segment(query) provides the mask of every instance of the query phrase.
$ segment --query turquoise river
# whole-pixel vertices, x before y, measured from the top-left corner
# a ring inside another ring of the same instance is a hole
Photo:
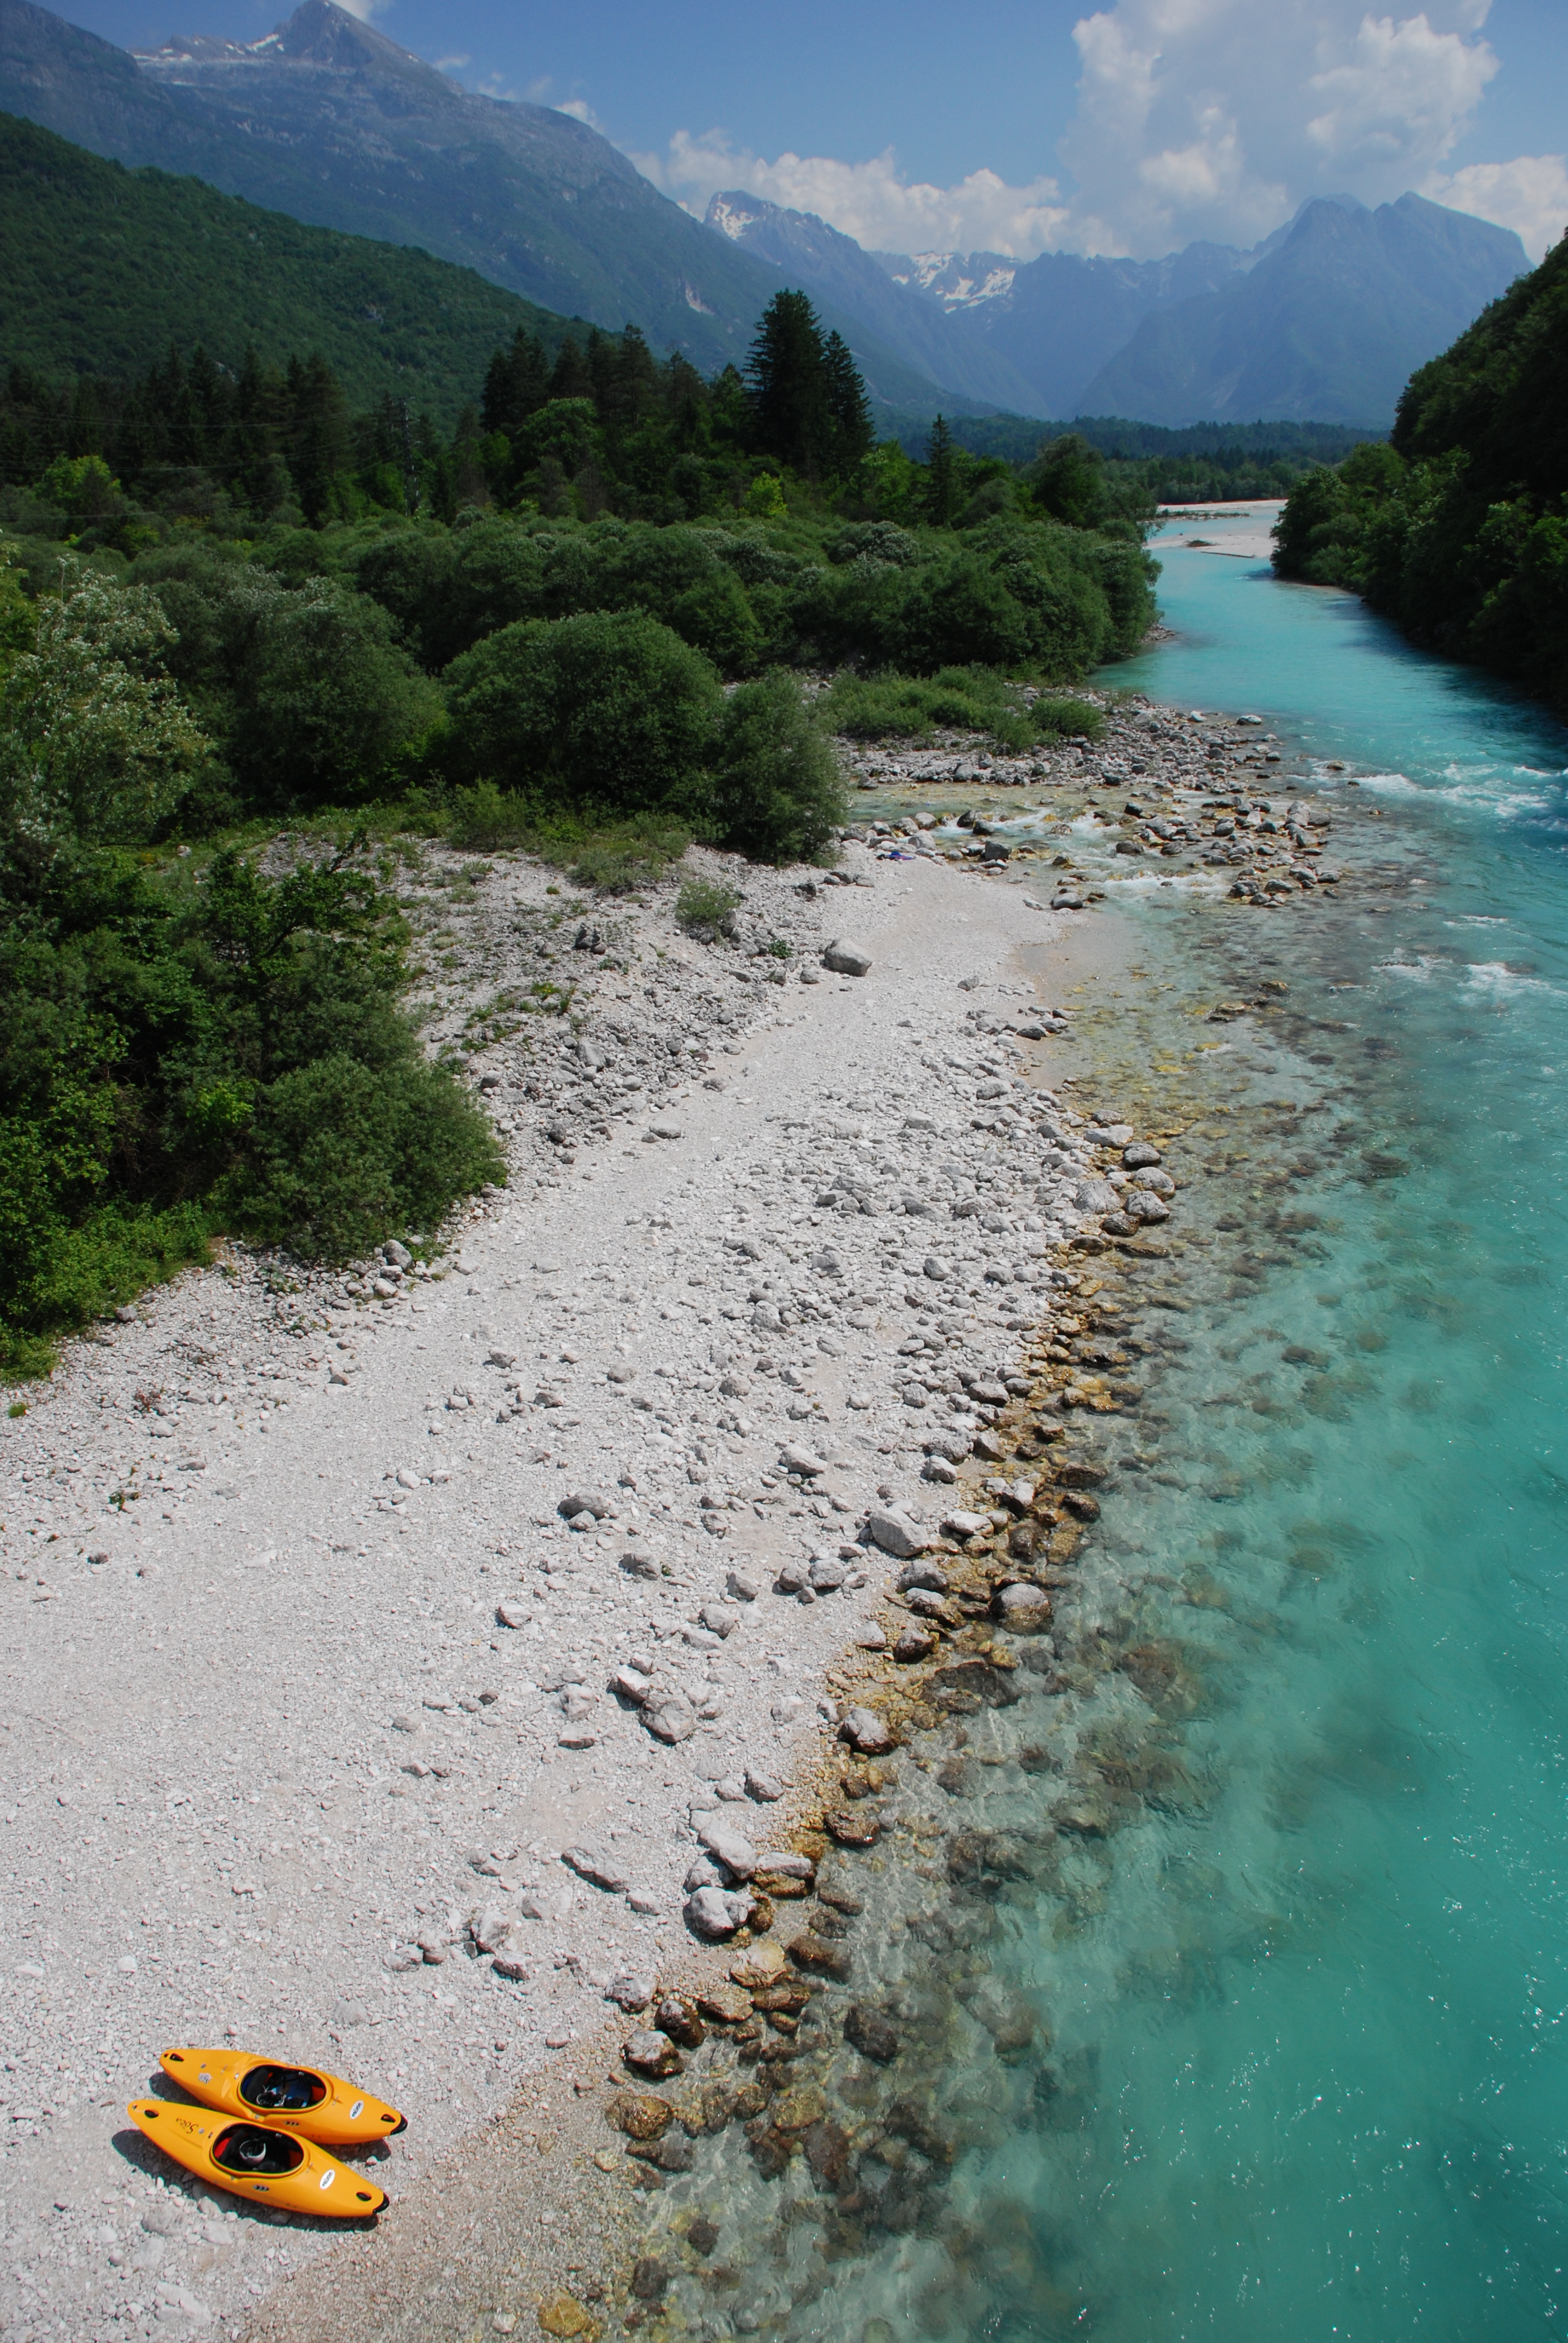
[[[1568,737],[1545,715],[1471,672],[1418,655],[1348,596],[1279,584],[1258,561],[1186,548],[1183,523],[1158,545],[1170,640],[1106,679],[1179,708],[1257,711],[1282,740],[1290,771],[1331,810],[1344,888],[1270,911],[1227,900],[1211,881],[1111,883],[1097,919],[1125,923],[1126,977],[1116,1013],[1079,996],[1084,1103],[1175,1134],[1167,1157],[1183,1189],[1170,1258],[1106,1275],[1110,1322],[1142,1335],[1144,1409],[1077,1432],[1106,1473],[1093,1544],[1101,1604],[1120,1650],[1076,1745],[1130,1800],[1116,1828],[1031,1839],[1029,1818],[1062,1769],[1031,1704],[981,1713],[900,1789],[942,1809],[943,1860],[857,1869],[856,1986],[925,2046],[923,2099],[876,2102],[891,2144],[872,2219],[853,2195],[838,2229],[807,2183],[762,2180],[733,2131],[696,2177],[749,2237],[737,2294],[678,2287],[680,2332],[872,2343],[1095,2335],[1105,2343],[1520,2343],[1568,2331],[1568,1447],[1563,1421],[1568,1258]],[[1205,1006],[1269,982],[1279,1007],[1214,1026]]]

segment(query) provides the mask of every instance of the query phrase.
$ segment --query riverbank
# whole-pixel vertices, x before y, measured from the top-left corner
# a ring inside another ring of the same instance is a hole
[[[506,995],[540,967],[573,978],[573,1021],[549,1021],[548,1045],[498,1042],[473,1062],[516,1155],[512,1188],[483,1202],[436,1274],[304,1281],[242,1258],[176,1282],[72,1353],[5,1427],[13,1869],[5,1899],[11,2017],[6,2104],[11,2333],[61,2314],[116,2335],[212,2310],[229,2319],[321,2242],[190,2197],[114,2118],[166,2041],[236,2039],[366,2074],[410,2111],[410,2133],[379,2173],[397,2197],[529,2075],[580,2056],[600,2029],[612,1979],[686,1957],[681,1910],[696,1815],[735,1814],[764,1842],[783,1782],[819,1754],[825,1674],[872,1608],[888,1564],[852,1543],[868,1509],[908,1504],[937,1526],[900,1343],[930,1341],[978,1430],[957,1374],[1000,1374],[1042,1306],[1050,1246],[1076,1209],[1070,1177],[1040,1211],[1038,1145],[1018,1141],[1070,1041],[1040,1027],[1038,1004],[1092,974],[1095,942],[1009,884],[850,847],[841,881],[744,871],[739,948],[694,942],[672,920],[672,894],[556,924],[553,874],[520,859],[493,862],[460,914],[433,875],[467,985]],[[642,1670],[668,1694],[667,1741],[606,1688],[615,1669]],[[779,1567],[822,1556],[815,1604],[771,1593]],[[473,1917],[504,1920],[509,1976],[473,1954]],[[863,941],[871,969],[859,979],[819,967],[838,935]],[[779,1456],[791,1441],[821,1451],[820,1469],[790,1477]],[[561,1857],[591,1842],[610,1888]],[[760,930],[792,948],[789,961],[744,950]]]
[[[1162,506],[1158,508],[1161,529],[1168,531],[1175,522],[1193,524],[1195,530],[1206,523],[1224,524],[1224,536],[1217,541],[1196,533],[1183,535],[1182,542],[1190,548],[1253,561],[1271,561],[1273,550],[1272,530],[1284,507],[1284,499],[1263,499],[1233,506],[1188,507]]]

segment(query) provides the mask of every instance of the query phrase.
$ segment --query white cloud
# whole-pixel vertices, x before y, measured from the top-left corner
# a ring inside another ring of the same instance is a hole
[[[1568,232],[1568,156],[1520,156],[1509,162],[1469,165],[1452,174],[1433,173],[1420,190],[1431,199],[1511,228],[1519,234],[1533,261],[1539,261],[1548,247]]]
[[[390,0],[339,0],[345,11],[362,22],[369,23],[378,14],[383,13],[390,4]]]
[[[633,156],[645,176],[699,216],[714,193],[736,187],[793,209],[815,213],[869,248],[901,251],[990,249],[1020,259],[1078,239],[1073,214],[1052,178],[1041,177],[1024,186],[1010,186],[993,172],[982,168],[949,188],[905,180],[891,151],[859,164],[786,152],[771,162],[734,146],[717,130],[697,137],[678,132],[665,155]]]
[[[1116,6],[1081,20],[1073,31],[1082,63],[1078,113],[1060,150],[1078,180],[1080,203],[1114,222],[1132,251],[1150,256],[1199,236],[1247,244],[1273,229],[1311,195],[1348,192],[1375,205],[1418,185],[1447,159],[1499,65],[1481,34],[1490,0],[1434,0],[1418,15],[1376,16],[1356,0],[1121,0]]]
[[[560,103],[555,109],[595,129],[603,129],[598,117],[587,101],[578,96]]]
[[[1118,0],[1074,26],[1081,67],[1076,114],[1059,152],[1077,186],[1066,194],[1054,176],[1014,186],[985,168],[948,187],[908,179],[891,150],[865,162],[785,153],[771,160],[732,146],[724,132],[678,133],[663,155],[633,156],[646,176],[699,216],[713,193],[730,187],[819,216],[869,247],[910,252],[991,250],[1022,260],[1047,249],[1156,256],[1201,237],[1249,246],[1272,231],[1312,195],[1351,194],[1373,206],[1412,189],[1517,228],[1534,254],[1568,221],[1563,158],[1529,157],[1446,171],[1500,63],[1483,34],[1492,0],[1432,0],[1417,13],[1376,15],[1362,0]]]

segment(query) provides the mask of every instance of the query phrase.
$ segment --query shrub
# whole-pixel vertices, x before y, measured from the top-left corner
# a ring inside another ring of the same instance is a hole
[[[992,669],[945,668],[930,678],[886,673],[867,677],[841,673],[820,705],[821,718],[829,729],[857,739],[916,739],[939,729],[989,732],[998,746],[1020,754],[1040,739],[1085,734],[1097,738],[1104,726],[1099,711],[1083,701],[1041,696],[1027,701],[1020,689]]]
[[[503,792],[487,778],[455,792],[448,836],[452,843],[461,848],[488,851],[528,843],[536,826],[533,812],[525,800],[513,794]]]
[[[755,860],[779,863],[819,858],[846,815],[845,788],[833,751],[806,709],[798,686],[787,673],[776,670],[754,682],[739,686],[727,699],[721,719],[710,805],[713,833],[721,843]]]
[[[671,863],[679,860],[690,843],[690,830],[654,815],[645,815],[591,836],[577,853],[569,867],[574,882],[600,893],[628,893],[656,881]]]
[[[447,671],[453,763],[466,774],[489,773],[504,783],[616,809],[694,809],[699,804],[721,701],[719,682],[710,663],[660,622],[636,611],[588,614],[553,623],[531,622],[502,628],[457,659]]]
[[[439,721],[440,698],[394,639],[393,621],[381,607],[344,584],[317,576],[292,586],[278,573],[220,556],[199,541],[164,548],[138,562],[136,576],[151,587],[177,632],[166,655],[169,669],[226,759],[247,811],[363,802],[384,789]]]
[[[476,1130],[477,1111],[446,1069],[429,1064],[412,1049],[398,1052],[395,1063],[371,1065],[344,1051],[323,1056],[282,1074],[259,1094],[244,1158],[218,1192],[217,1202],[256,1241],[285,1243],[304,1257],[344,1258],[368,1249],[390,1229],[425,1225],[444,1216],[454,1196],[488,1177],[505,1177],[487,1131]]]
[[[218,1228],[322,1254],[348,1252],[411,1223],[428,1226],[460,1194],[505,1172],[484,1116],[445,1070],[429,1066],[397,1000],[406,983],[405,931],[393,906],[368,878],[332,866],[268,880],[233,853],[216,855],[205,871],[146,870],[130,852],[72,850],[68,841],[45,864],[0,850],[5,919],[0,922],[0,1359],[22,1373],[46,1369],[53,1339],[200,1253]]]
[[[739,892],[714,881],[693,878],[683,884],[678,898],[675,915],[678,923],[693,932],[714,938],[742,899]]]

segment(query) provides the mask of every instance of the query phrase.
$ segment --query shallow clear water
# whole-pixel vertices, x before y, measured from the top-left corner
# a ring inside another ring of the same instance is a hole
[[[1180,887],[1111,890],[1140,976],[1080,1013],[1092,1098],[1159,1131],[1184,1191],[1169,1260],[1098,1271],[1145,1345],[1142,1406],[1094,1423],[1089,1451],[1110,1470],[1077,1622],[1080,1699],[1040,1690],[950,1731],[966,1788],[900,1762],[904,1833],[850,1873],[869,1908],[853,1931],[856,1993],[890,2011],[907,2049],[876,2076],[841,2052],[819,2067],[857,2141],[890,2136],[892,2179],[835,2213],[801,2160],[764,2182],[732,2129],[659,2207],[653,2236],[685,2270],[669,2304],[678,2329],[840,2338],[1100,2337],[1318,2343],[1551,2336],[1568,2323],[1568,1443],[1563,1438],[1568,1056],[1568,739],[1547,718],[1470,674],[1420,658],[1347,597],[1280,586],[1253,563],[1161,547],[1165,613],[1181,638],[1110,679],[1186,707],[1256,709],[1312,758],[1345,759],[1362,787],[1320,774],[1348,868],[1346,896],[1265,913]],[[1030,1835],[1070,1782],[1108,1785],[1109,1825]],[[1204,1011],[1270,977],[1280,1008],[1216,1027]],[[720,2283],[679,2242],[696,2207],[720,2227]]]

